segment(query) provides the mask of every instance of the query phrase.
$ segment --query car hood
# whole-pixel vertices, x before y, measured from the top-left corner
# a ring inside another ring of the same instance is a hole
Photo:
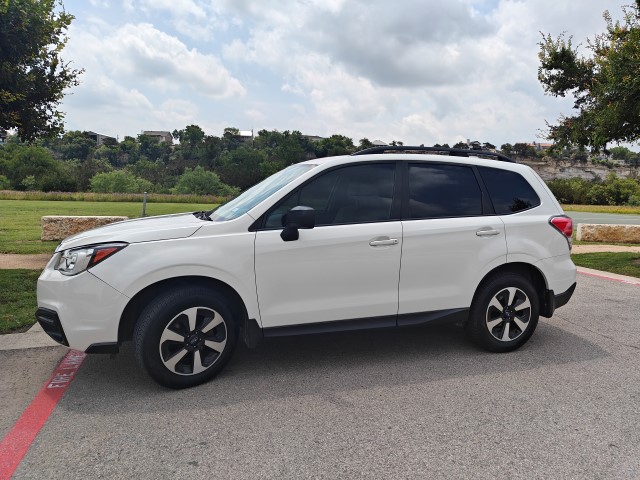
[[[107,225],[83,232],[67,238],[57,247],[56,251],[88,245],[110,242],[122,242],[133,243],[183,238],[191,236],[204,224],[209,222],[197,218],[191,213],[176,214],[148,217],[118,222]]]

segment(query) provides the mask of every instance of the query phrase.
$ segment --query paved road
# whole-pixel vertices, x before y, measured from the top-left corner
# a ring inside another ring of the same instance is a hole
[[[583,212],[570,212],[566,212],[573,220],[575,224],[582,223],[605,224],[627,224],[640,225],[640,215],[614,214],[601,213]]]
[[[430,326],[413,329],[275,339],[264,342],[256,351],[240,350],[223,374],[211,383],[187,391],[170,391],[157,386],[139,372],[129,349],[116,357],[90,355],[16,472],[16,478],[237,478],[640,478],[640,287],[581,275],[574,299],[551,320],[543,320],[532,340],[520,351],[501,355],[486,353],[470,345],[456,326]],[[30,352],[21,369],[0,373],[9,384],[28,373],[29,382],[42,381]],[[55,361],[48,348],[36,363]]]

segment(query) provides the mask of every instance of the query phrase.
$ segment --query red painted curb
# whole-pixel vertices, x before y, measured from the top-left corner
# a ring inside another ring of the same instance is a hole
[[[629,285],[631,285],[640,286],[638,283],[632,281],[628,281],[623,279],[615,278],[610,276],[597,274],[589,272],[579,271],[577,272],[580,274],[585,275],[593,277],[605,279],[622,283]]]
[[[50,378],[44,385],[9,432],[0,442],[0,480],[8,480],[21,462],[40,430],[47,420],[73,379],[85,358],[86,354],[76,350],[70,350],[61,361]]]

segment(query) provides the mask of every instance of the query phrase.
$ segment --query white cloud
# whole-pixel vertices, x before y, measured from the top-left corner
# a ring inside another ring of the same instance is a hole
[[[357,141],[363,137],[431,144],[470,138],[499,144],[534,139],[547,120],[554,121],[560,113],[570,114],[572,100],[545,97],[537,78],[540,31],[557,35],[567,30],[578,43],[605,29],[601,11],[608,7],[617,18],[625,1],[571,0],[405,0],[394,3],[381,0],[286,0],[264,3],[253,0],[123,0],[125,15],[100,22],[79,18],[72,28],[69,50],[77,65],[87,68],[75,100],[88,99],[87,88],[95,91],[93,95],[109,99],[104,90],[113,90],[113,111],[124,102],[136,105],[137,113],[123,107],[122,123],[136,124],[136,132],[165,115],[178,129],[191,122],[221,130],[206,132],[220,134],[224,126],[289,129],[323,135],[342,132]],[[69,102],[75,112],[81,102]]]

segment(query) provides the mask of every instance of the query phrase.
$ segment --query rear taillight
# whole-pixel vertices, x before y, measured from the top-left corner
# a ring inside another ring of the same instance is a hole
[[[570,250],[572,246],[573,223],[572,219],[567,216],[563,215],[561,216],[554,216],[549,219],[549,223],[557,230],[566,237]]]

